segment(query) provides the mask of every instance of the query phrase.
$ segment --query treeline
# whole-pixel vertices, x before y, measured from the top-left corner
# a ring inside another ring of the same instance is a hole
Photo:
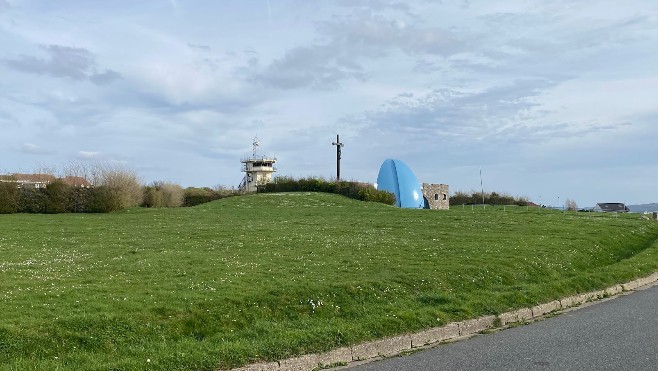
[[[40,189],[27,183],[20,186],[16,179],[4,176],[0,182],[0,214],[23,213],[106,213],[140,206],[153,208],[168,207],[188,207],[240,194],[238,191],[222,188],[183,188],[177,184],[160,181],[144,186],[134,171],[118,166],[103,164],[76,164],[67,168],[66,177],[55,179],[52,171],[47,174],[53,180]],[[393,194],[375,189],[373,185],[352,181],[329,181],[319,178],[309,178],[295,179],[288,177],[277,177],[274,182],[259,187],[258,192],[321,192],[338,194],[361,201],[378,202],[390,205],[395,204],[395,198]],[[67,177],[83,178],[89,181],[90,186],[69,185],[63,179]]]
[[[265,184],[258,189],[259,192],[319,192],[339,194],[357,200],[369,202],[378,202],[390,205],[395,204],[395,196],[389,192],[378,190],[370,184],[352,181],[329,181],[319,178],[306,178],[296,179],[289,177],[277,177],[274,182]]]
[[[525,197],[514,197],[510,195],[502,193],[492,192],[485,193],[474,191],[468,193],[461,191],[459,191],[450,196],[449,204],[452,206],[457,205],[485,204],[490,205],[513,205],[524,206],[528,205],[528,199]]]
[[[56,179],[53,175],[54,171],[40,171],[52,180],[45,187],[39,188],[29,184],[23,184],[20,188],[17,180],[11,176],[3,176],[0,182],[0,213],[105,213],[139,206],[146,207],[171,207],[192,206],[230,196],[235,194],[233,190],[204,188],[183,188],[176,184],[160,181],[144,186],[134,171],[117,165],[95,163],[91,164],[75,163],[65,169],[66,176]],[[86,186],[67,184],[63,179],[72,177],[85,179],[90,183]]]
[[[146,207],[180,207],[193,206],[231,196],[236,193],[228,190],[217,190],[209,188],[189,188],[185,189],[175,184],[159,182],[133,190],[119,187],[103,186],[86,188],[67,185],[60,180],[55,180],[43,188],[37,188],[26,186],[19,188],[15,183],[5,182],[0,182],[0,214],[23,213],[44,213],[48,214],[63,213],[105,213],[139,206]]]
[[[66,177],[55,178],[50,171],[46,175],[54,180],[48,182],[45,187],[38,188],[34,185],[24,184],[19,187],[17,180],[5,176],[0,184],[0,213],[55,213],[78,212],[110,212],[140,205],[143,199],[143,190],[137,176],[133,171],[117,166],[105,164],[95,164],[88,166],[84,164],[75,164],[67,168]],[[80,185],[70,185],[63,180],[67,177],[78,178],[84,178],[90,184]]]

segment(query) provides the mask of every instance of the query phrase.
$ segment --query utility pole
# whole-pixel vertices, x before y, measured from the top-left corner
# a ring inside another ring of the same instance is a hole
[[[340,167],[341,153],[341,149],[344,145],[344,144],[340,142],[339,136],[337,133],[336,142],[331,143],[336,146],[337,154],[337,181],[340,181]]]
[[[480,167],[480,177],[481,187],[482,203],[484,206],[485,202],[485,198],[483,186],[482,177],[482,171]]]

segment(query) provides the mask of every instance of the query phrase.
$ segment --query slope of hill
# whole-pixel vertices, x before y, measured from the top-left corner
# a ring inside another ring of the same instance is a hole
[[[45,370],[143,369],[156,370],[229,368],[260,360],[275,360],[306,353],[324,351],[382,337],[408,333],[456,321],[527,307],[573,294],[610,286],[658,270],[658,223],[629,214],[618,215],[569,212],[523,207],[456,207],[448,211],[401,209],[377,203],[365,203],[330,194],[295,193],[291,194],[261,194],[233,197],[189,208],[163,209],[134,209],[108,214],[0,215],[0,314],[0,370],[36,369]]]

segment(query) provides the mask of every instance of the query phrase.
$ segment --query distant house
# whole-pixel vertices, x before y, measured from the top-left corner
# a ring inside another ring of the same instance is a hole
[[[58,179],[60,179],[67,185],[75,187],[90,188],[92,184],[82,177],[72,176],[67,176],[63,178],[58,178],[49,174],[25,174],[15,173],[8,175],[0,175],[0,182],[5,182],[16,183],[19,188],[25,187],[44,188],[49,184]]]
[[[89,188],[92,186],[90,182],[85,179],[85,178],[77,176],[67,176],[63,178],[61,178],[64,183],[70,186],[84,188]]]
[[[628,212],[630,211],[628,207],[623,203],[597,203],[595,207],[594,207],[592,211],[597,212]]]

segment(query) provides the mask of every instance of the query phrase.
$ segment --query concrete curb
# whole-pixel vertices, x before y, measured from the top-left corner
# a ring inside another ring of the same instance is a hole
[[[381,339],[351,346],[336,349],[326,353],[306,355],[274,362],[257,363],[234,369],[231,371],[307,371],[334,365],[345,365],[351,362],[373,360],[398,355],[422,347],[426,347],[449,341],[461,339],[495,328],[503,328],[514,324],[527,322],[539,319],[549,314],[579,306],[589,302],[615,296],[647,286],[658,282],[658,271],[648,276],[625,283],[612,286],[605,289],[571,296],[535,306],[531,308],[522,308],[514,311],[502,313],[496,316],[491,315],[449,324],[429,329],[416,333]]]

